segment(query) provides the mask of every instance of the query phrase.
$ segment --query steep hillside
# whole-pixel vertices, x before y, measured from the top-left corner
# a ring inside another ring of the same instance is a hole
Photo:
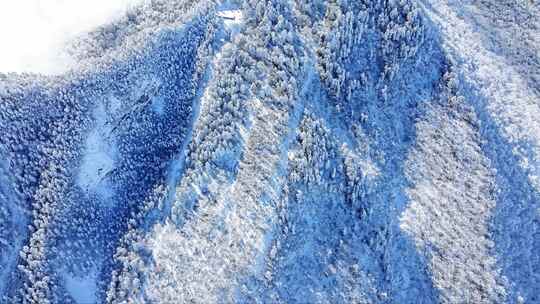
[[[540,116],[539,91],[540,7],[532,1],[328,0],[164,1],[148,1],[132,8],[122,17],[73,40],[68,47],[74,68],[60,75],[0,73],[0,303],[540,303]]]

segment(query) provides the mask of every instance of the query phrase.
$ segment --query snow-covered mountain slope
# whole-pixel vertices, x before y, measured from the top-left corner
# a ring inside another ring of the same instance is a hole
[[[540,7],[532,1],[487,1],[379,0],[369,1],[299,0],[195,1],[145,1],[120,18],[77,38],[69,46],[71,59],[78,64],[62,75],[0,73],[0,303],[540,303],[540,166],[539,43]]]

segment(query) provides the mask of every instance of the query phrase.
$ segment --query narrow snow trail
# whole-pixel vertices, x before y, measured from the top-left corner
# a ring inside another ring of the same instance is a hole
[[[298,126],[303,100],[298,100],[298,91],[303,89],[296,79],[306,76],[309,85],[312,74],[300,75],[299,61],[287,62],[293,66],[292,72],[283,68],[284,56],[282,46],[277,46],[276,51],[281,55],[261,65],[254,65],[235,71],[238,65],[235,61],[245,61],[249,63],[253,60],[250,47],[246,48],[245,41],[249,39],[256,41],[265,34],[251,29],[244,32],[223,47],[223,51],[215,55],[216,73],[203,97],[201,104],[201,115],[195,126],[195,130],[190,149],[190,164],[177,189],[171,220],[156,227],[149,240],[155,262],[156,274],[151,273],[146,291],[150,298],[160,299],[164,293],[169,295],[171,301],[182,302],[234,302],[242,287],[241,282],[246,277],[261,275],[264,270],[264,260],[270,245],[283,185],[286,180],[287,151]],[[224,92],[220,89],[226,81],[242,94],[229,96],[230,92]],[[240,112],[229,112],[235,103],[239,103],[244,109]],[[171,281],[182,289],[168,292]],[[232,142],[227,142],[230,128],[235,134]],[[218,16],[238,15],[225,11],[219,11]],[[253,90],[244,89],[247,81],[252,83]],[[173,256],[170,251],[171,247],[179,248]],[[227,118],[221,127],[220,120],[223,116]],[[289,45],[287,51],[296,49]]]
[[[176,198],[176,188],[185,172],[186,160],[189,145],[192,141],[193,133],[200,116],[201,108],[208,107],[207,103],[211,101],[209,98],[208,83],[213,78],[214,70],[220,56],[220,53],[224,43],[224,41],[220,41],[214,57],[208,66],[197,97],[194,102],[188,130],[179,154],[172,160],[168,170],[167,181],[168,192],[163,205],[163,210],[160,211],[160,217],[163,218],[170,216],[173,203]]]
[[[217,17],[224,15],[233,15],[236,19],[230,24],[223,20],[215,38],[217,47],[214,51],[212,60],[208,69],[206,85],[201,93],[200,100],[197,106],[197,113],[190,130],[185,152],[188,157],[182,160],[182,164],[175,163],[180,172],[171,172],[177,177],[169,179],[169,184],[175,192],[169,195],[171,212],[175,222],[180,222],[188,219],[193,209],[197,207],[198,201],[217,193],[226,188],[232,183],[230,176],[236,170],[227,170],[236,166],[235,162],[243,147],[247,129],[246,120],[249,124],[249,114],[241,117],[235,117],[234,121],[224,121],[222,116],[217,119],[214,115],[220,111],[223,105],[216,102],[216,99],[222,99],[220,86],[230,80],[235,82],[234,65],[231,53],[236,51],[232,41],[242,26],[242,18],[236,9],[231,9],[235,14],[229,13],[229,7],[222,8],[217,11]],[[231,126],[237,130],[240,140],[234,145],[221,150],[217,147],[229,138],[224,137],[219,139],[208,137],[208,132],[224,132],[216,129]],[[216,150],[215,162],[220,164],[214,170],[202,170],[200,161],[208,157],[209,146]],[[245,99],[236,101],[242,104],[244,113],[248,113],[250,106]],[[229,126],[218,125],[227,122]],[[232,118],[229,114],[228,118]]]
[[[170,216],[172,211],[180,228],[169,220],[162,224],[158,224],[147,238],[155,262],[144,287],[146,293],[149,298],[177,302],[185,302],[192,299],[217,301],[217,288],[226,288],[233,281],[224,279],[230,275],[222,272],[231,269],[236,252],[227,247],[231,242],[232,235],[228,229],[222,229],[215,225],[224,225],[224,218],[227,214],[225,202],[222,198],[215,202],[211,201],[214,195],[223,196],[232,185],[232,180],[225,178],[223,172],[217,173],[211,170],[203,170],[192,163],[198,160],[197,155],[205,152],[205,145],[216,144],[207,142],[201,136],[213,122],[213,115],[221,110],[215,101],[218,97],[216,92],[220,82],[231,77],[230,72],[231,57],[234,48],[231,42],[242,26],[242,18],[241,11],[227,7],[223,7],[217,11],[217,17],[226,17],[216,34],[216,49],[206,75],[207,83],[200,95],[200,101],[193,118],[192,129],[189,133],[184,151],[189,157],[185,159],[180,158],[173,163],[171,174],[168,182],[173,192],[168,195],[164,217]],[[231,151],[226,151],[216,157],[228,163],[233,162],[238,155]],[[183,288],[179,290],[172,290],[169,282],[174,282]],[[177,248],[177,254],[171,255],[171,248]],[[224,263],[225,257],[229,258],[230,264]],[[244,129],[239,121],[238,129]],[[197,208],[195,213],[189,208]],[[228,225],[233,228],[240,225]]]
[[[211,80],[215,78],[216,68],[222,57],[223,48],[230,44],[232,40],[239,32],[243,23],[243,16],[242,11],[231,5],[222,5],[218,10],[216,16],[222,19],[222,25],[218,30],[214,39],[216,44],[212,59],[207,69],[199,95],[193,107],[190,127],[183,146],[181,150],[181,155],[178,155],[172,162],[169,171],[167,182],[169,192],[164,204],[164,211],[162,216],[169,216],[173,203],[176,198],[176,187],[180,182],[185,170],[186,155],[190,144],[192,140],[194,130],[200,126],[199,118],[202,111],[208,111],[213,101],[210,95]]]

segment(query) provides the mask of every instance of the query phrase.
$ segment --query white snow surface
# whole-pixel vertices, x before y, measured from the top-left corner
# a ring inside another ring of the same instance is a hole
[[[80,188],[88,194],[95,194],[104,199],[110,199],[112,196],[112,187],[107,181],[107,174],[111,172],[114,168],[114,161],[116,152],[114,144],[110,138],[112,126],[107,120],[107,114],[104,106],[100,103],[94,112],[96,119],[96,125],[92,131],[88,135],[80,169],[77,181]],[[115,103],[120,102],[111,96],[111,108],[116,107]]]
[[[2,37],[2,46],[0,50],[0,72],[30,72],[46,74],[60,74],[76,64],[63,50],[64,43],[98,26],[106,23],[120,16],[131,7],[143,2],[145,0],[95,0],[91,1],[81,0],[23,0],[19,1],[0,1],[0,37]]]
[[[223,19],[225,26],[229,29],[236,30],[243,20],[243,15],[241,10],[235,9],[227,10],[223,10],[218,12],[217,15],[218,16]]]
[[[64,273],[65,285],[66,288],[71,297],[79,304],[89,304],[96,303],[97,299],[96,295],[97,281],[97,275],[96,271],[91,271],[87,273],[86,272],[86,276],[78,276],[67,273]]]

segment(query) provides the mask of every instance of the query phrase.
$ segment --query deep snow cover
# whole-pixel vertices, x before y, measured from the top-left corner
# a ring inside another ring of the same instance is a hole
[[[189,0],[119,1],[92,6],[96,18],[77,23],[66,13],[45,33],[75,23],[61,47],[67,57],[43,57],[38,66],[23,57],[30,53],[0,53],[0,81],[0,303],[540,303],[540,5],[530,0],[369,0],[349,1],[325,0]],[[39,38],[39,31],[30,30],[26,45],[48,50],[52,42]],[[72,12],[85,7],[72,4]]]

